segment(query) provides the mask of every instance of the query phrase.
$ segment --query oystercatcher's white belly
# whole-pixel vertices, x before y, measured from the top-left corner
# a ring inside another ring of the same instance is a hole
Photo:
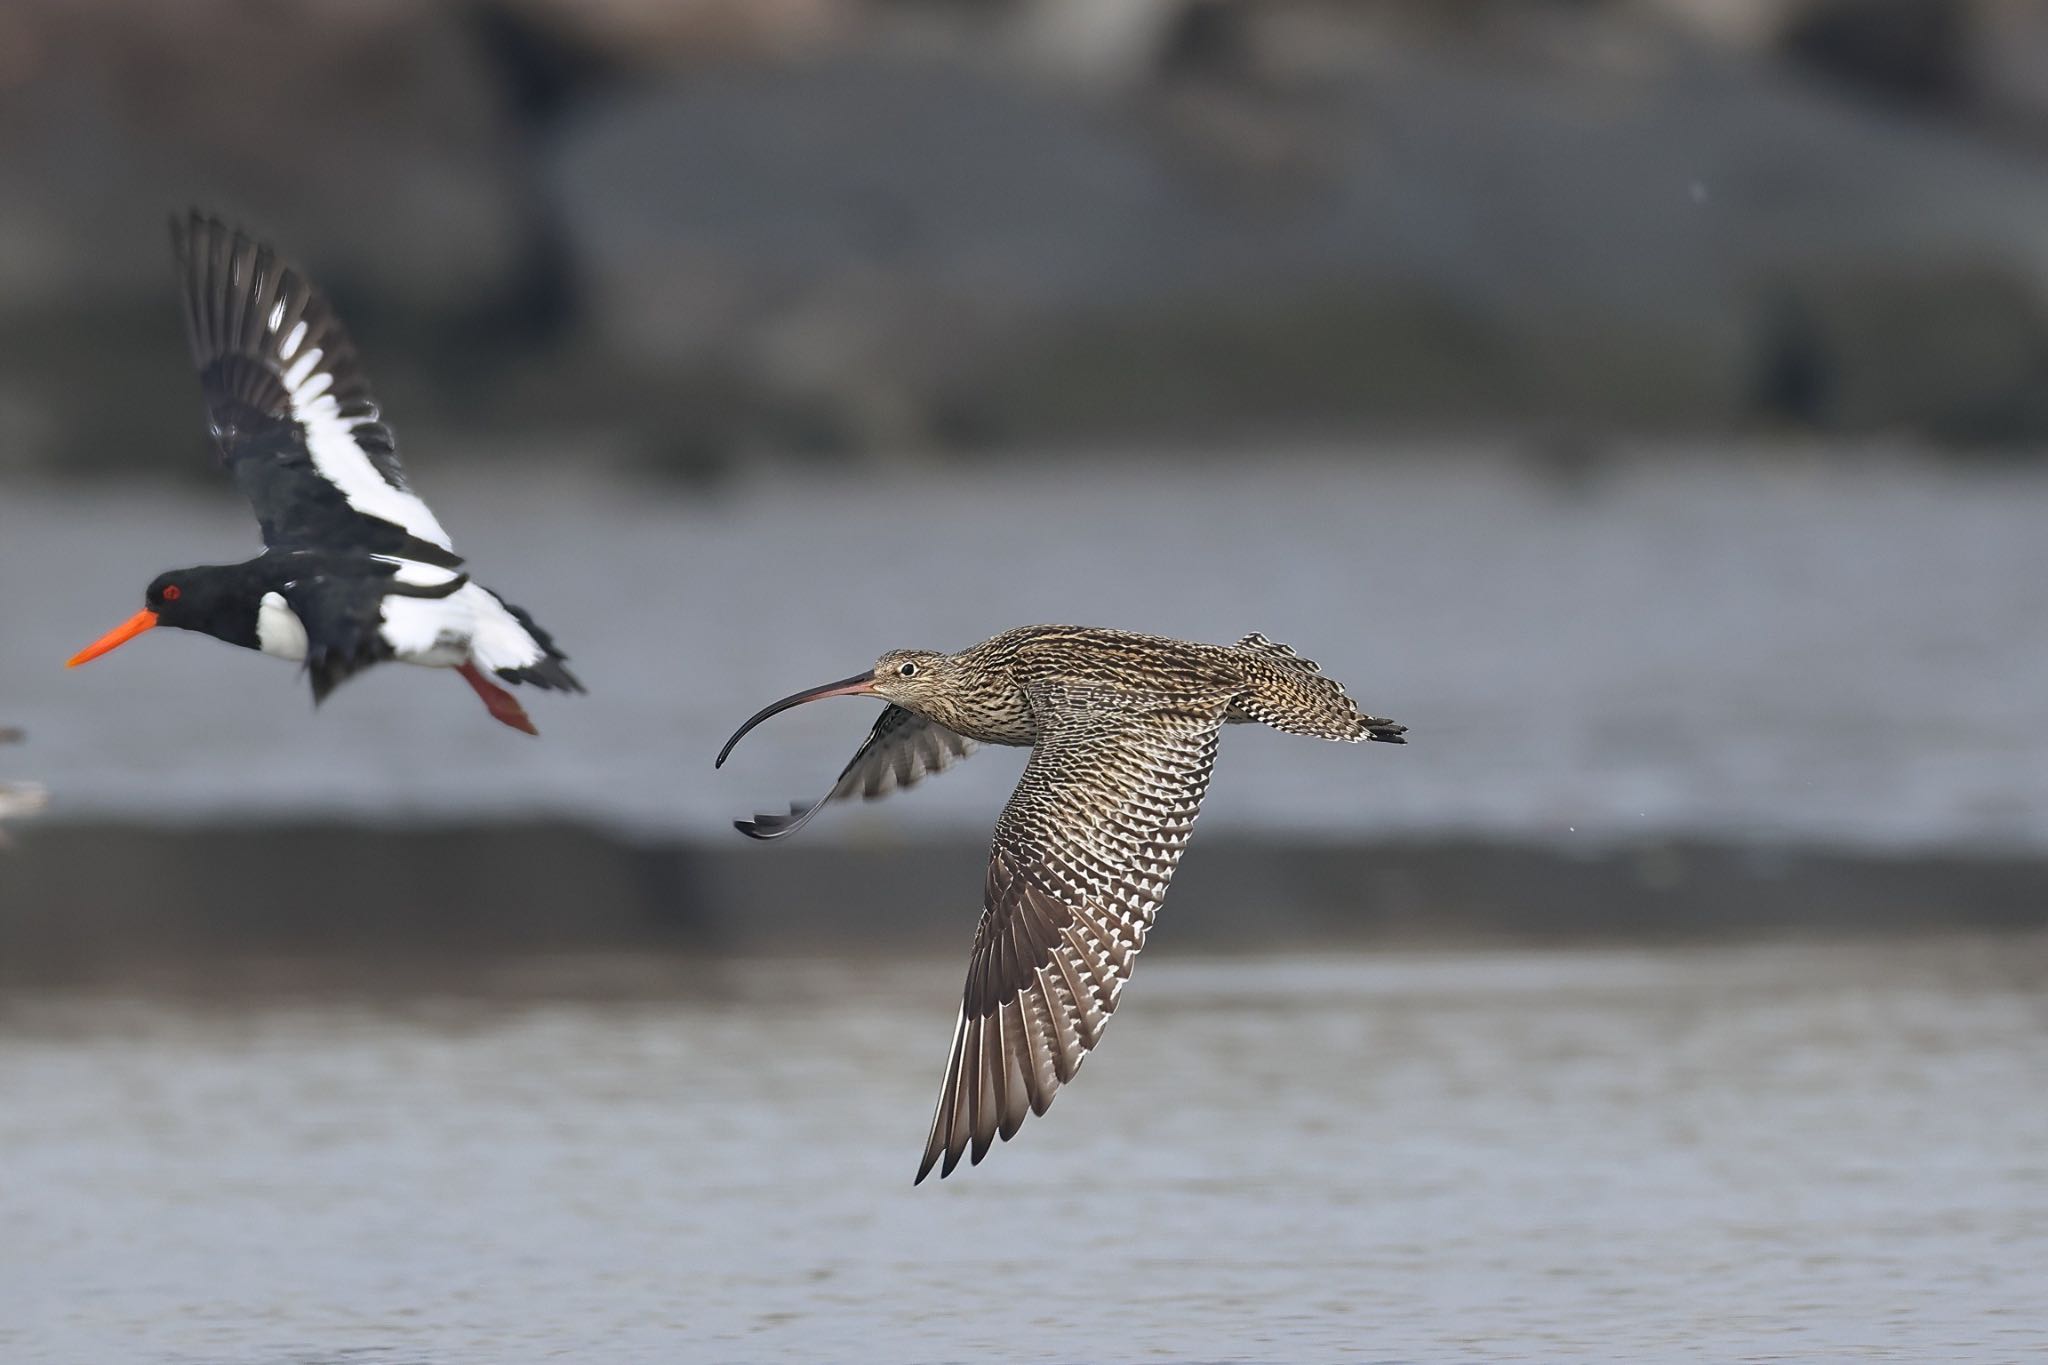
[[[266,654],[293,662],[304,662],[307,652],[307,634],[302,621],[278,592],[268,592],[260,599],[257,624],[259,647]]]
[[[514,670],[538,663],[546,653],[497,597],[482,586],[469,582],[445,599],[391,595],[383,598],[381,633],[397,658],[409,663],[439,667],[454,667],[472,659],[490,671]]]

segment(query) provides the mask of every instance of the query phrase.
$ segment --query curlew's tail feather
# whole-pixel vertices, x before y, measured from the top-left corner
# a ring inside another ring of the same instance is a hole
[[[1406,727],[1385,718],[1363,714],[1336,681],[1322,674],[1318,665],[1287,646],[1252,632],[1238,641],[1236,647],[1246,655],[1247,688],[1233,701],[1230,720],[1259,722],[1285,732],[1344,742],[1374,741],[1403,744]]]

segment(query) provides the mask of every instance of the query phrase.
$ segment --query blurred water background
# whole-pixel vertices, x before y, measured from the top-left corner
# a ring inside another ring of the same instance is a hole
[[[0,657],[0,819],[10,815],[0,881],[0,1354],[10,1359],[276,1362],[606,1359],[2022,1358],[2048,1345],[2034,1285],[2048,1281],[2048,1015],[2041,1006],[2048,906],[2048,10],[2021,0],[1412,0],[294,0],[22,0],[0,9]],[[717,745],[759,704],[908,644],[953,649],[1026,621],[1077,621],[1223,641],[1256,629],[1301,648],[1413,741],[1359,749],[1233,729],[1185,868],[1109,1042],[1057,1108],[964,1178],[907,1189],[971,932],[988,830],[1023,760],[990,751],[910,794],[829,812],[785,848],[747,844],[729,820],[825,789],[873,714],[853,701],[778,716],[712,773]],[[498,728],[452,678],[377,669],[316,710],[288,667],[167,631],[68,675],[60,661],[133,609],[159,569],[253,554],[254,524],[213,468],[180,335],[162,219],[196,203],[277,240],[349,319],[414,478],[480,576],[556,631],[592,695],[530,698],[541,741]]]
[[[1661,951],[1467,952],[1199,964],[1160,946],[1086,1075],[1008,1148],[936,1190],[908,1184],[941,1061],[933,1000],[957,986],[957,961],[912,967],[752,961],[476,979],[460,994],[14,995],[0,1016],[0,1077],[35,1100],[0,1110],[10,1232],[0,1249],[0,1352],[13,1359],[245,1362],[1099,1359],[1258,1360],[2028,1359],[2041,1344],[2038,1291],[2048,1210],[2038,1046],[2048,941],[2038,937]]]

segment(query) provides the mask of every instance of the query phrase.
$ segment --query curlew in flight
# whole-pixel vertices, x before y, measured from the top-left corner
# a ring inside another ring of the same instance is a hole
[[[869,672],[784,698],[748,719],[720,751],[719,767],[746,732],[781,710],[828,696],[875,695],[890,703],[828,794],[811,804],[737,823],[751,837],[770,839],[794,833],[830,801],[858,794],[873,799],[943,769],[981,743],[1032,747],[1033,753],[996,829],[961,1012],[917,1182],[939,1164],[942,1178],[969,1152],[978,1164],[996,1137],[1011,1138],[1029,1113],[1042,1114],[1097,1043],[1158,911],[1208,785],[1222,725],[1253,722],[1325,740],[1403,742],[1404,726],[1360,712],[1339,684],[1292,650],[1255,633],[1225,647],[1099,628],[1035,626],[1011,630],[957,654],[905,649],[884,654]]]

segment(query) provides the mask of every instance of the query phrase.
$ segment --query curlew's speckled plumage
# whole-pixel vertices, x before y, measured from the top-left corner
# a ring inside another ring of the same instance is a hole
[[[767,840],[794,832],[829,801],[858,794],[875,798],[942,770],[980,743],[1033,747],[1033,754],[996,827],[979,923],[944,1083],[917,1180],[953,1171],[964,1153],[977,1164],[997,1137],[1012,1137],[1028,1113],[1042,1114],[1098,1042],[1155,917],[1205,795],[1223,724],[1256,722],[1329,740],[1403,742],[1404,726],[1360,712],[1341,686],[1288,647],[1254,633],[1227,647],[1098,628],[1035,625],[1005,632],[957,655],[907,649],[884,654],[871,671],[787,698],[751,717],[724,747],[719,765],[746,731],[777,711],[828,695],[876,695],[891,702],[830,792],[815,803],[737,823],[741,832]]]

